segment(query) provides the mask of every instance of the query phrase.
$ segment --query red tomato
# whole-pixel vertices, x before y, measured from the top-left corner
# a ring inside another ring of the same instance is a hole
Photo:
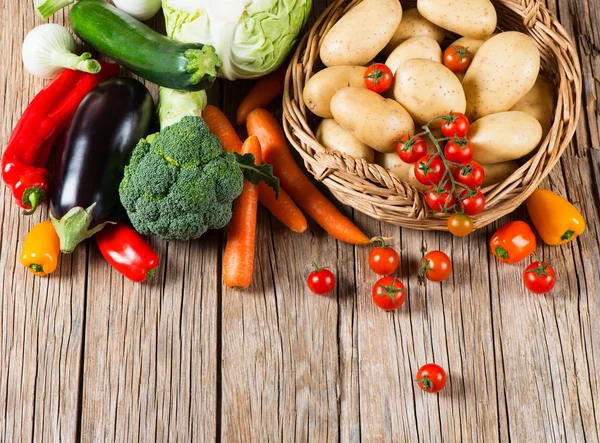
[[[467,50],[469,49],[459,45],[451,45],[444,51],[443,58],[443,62],[446,67],[455,73],[465,72],[469,67],[473,59],[473,54]]]
[[[380,308],[387,311],[392,311],[398,309],[406,301],[406,291],[405,287],[401,281],[393,277],[384,277],[375,284],[372,290],[372,297],[375,304]]]
[[[318,267],[316,263],[313,263],[314,270],[309,274],[307,283],[310,290],[314,293],[318,295],[325,295],[329,293],[334,289],[336,281],[334,274],[328,269]]]
[[[370,90],[378,93],[382,93],[388,90],[392,85],[394,76],[389,67],[381,63],[375,63],[365,70],[364,80],[366,87]]]
[[[466,215],[471,216],[475,216],[479,214],[484,211],[486,202],[485,197],[481,191],[478,191],[475,195],[471,196],[468,190],[464,190],[460,195],[459,200],[463,205],[459,204],[459,207],[462,206],[463,211]]]
[[[442,367],[438,365],[429,363],[421,367],[417,373],[416,377],[416,381],[420,388],[426,392],[432,393],[436,393],[442,390],[446,384],[447,378],[446,373]]]
[[[524,281],[525,285],[529,291],[535,294],[545,294],[551,291],[555,287],[556,281],[556,275],[552,266],[545,262],[534,262],[525,269],[524,276]]]
[[[450,115],[444,118],[445,123],[441,127],[442,132],[445,137],[456,137],[460,139],[464,138],[468,135],[470,128],[470,124],[468,118],[464,114],[455,112],[451,112]]]
[[[433,210],[437,212],[444,212],[452,208],[455,204],[455,197],[452,190],[451,186],[446,185],[441,189],[434,187],[430,187],[426,194],[426,201],[429,207]]]
[[[433,184],[435,185],[439,184],[446,174],[446,168],[442,159],[437,155],[429,155],[421,157],[414,167],[414,172],[415,176],[419,182],[425,185],[429,185]]]
[[[375,248],[370,252],[369,259],[369,265],[372,271],[380,275],[386,275],[393,274],[398,269],[399,263],[399,256],[397,252],[390,247],[386,246],[384,240],[380,238],[381,246]]]
[[[451,233],[455,236],[460,237],[464,237],[470,234],[473,230],[473,223],[472,219],[468,216],[464,214],[456,213],[451,216],[448,221],[448,228]]]
[[[482,166],[478,162],[474,161],[469,162],[465,163],[461,167],[457,167],[454,172],[454,177],[457,182],[470,190],[474,190],[480,187],[483,183],[485,176],[485,172]]]
[[[444,154],[447,160],[451,162],[458,163],[466,163],[471,161],[473,157],[474,153],[474,149],[472,143],[465,138],[457,139],[459,138],[453,138],[449,140],[444,149]]]
[[[449,257],[444,253],[440,251],[433,251],[426,254],[422,260],[422,265],[419,274],[421,279],[425,278],[430,281],[437,282],[441,282],[447,279],[450,275],[452,271],[452,263]]]
[[[412,164],[427,154],[427,146],[425,141],[420,137],[415,137],[409,138],[408,136],[404,136],[398,142],[396,148],[397,153],[400,159],[405,163]]]

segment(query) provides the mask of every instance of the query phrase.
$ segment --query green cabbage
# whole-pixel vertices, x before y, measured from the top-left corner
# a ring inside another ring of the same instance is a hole
[[[168,36],[181,42],[197,42],[214,46],[223,62],[220,75],[231,80],[238,78],[255,78],[263,76],[275,70],[284,62],[295,43],[301,30],[305,25],[312,6],[312,0],[162,0]]]

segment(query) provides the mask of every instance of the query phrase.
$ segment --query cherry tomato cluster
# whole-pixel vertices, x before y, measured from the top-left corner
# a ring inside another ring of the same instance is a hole
[[[514,221],[503,226],[495,232],[490,241],[490,247],[492,254],[496,256],[500,262],[505,263],[512,264],[520,262],[528,258],[535,252],[537,245],[535,234],[529,225],[522,221]],[[535,261],[528,266],[524,272],[523,277],[526,288],[531,292],[535,294],[545,294],[551,291],[554,287],[556,283],[556,274],[552,266],[546,262]]]
[[[473,159],[474,149],[468,138],[470,123],[465,114],[452,112],[448,115],[437,118],[424,127],[425,132],[411,137],[405,136],[397,142],[396,151],[401,160],[414,166],[414,175],[418,181],[429,188],[425,195],[427,205],[435,212],[454,213],[449,219],[448,224],[449,229],[455,236],[465,236],[472,232],[473,226],[471,218],[483,212],[485,205],[485,197],[480,190],[485,178],[484,168]],[[436,139],[429,127],[433,123],[442,119],[441,130],[444,138]],[[428,136],[436,147],[437,153],[427,155],[427,144],[423,137]]]

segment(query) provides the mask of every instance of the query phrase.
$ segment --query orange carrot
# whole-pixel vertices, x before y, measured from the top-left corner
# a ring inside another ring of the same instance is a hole
[[[285,80],[288,64],[284,63],[279,69],[264,77],[257,82],[241,103],[237,111],[237,125],[245,124],[248,116],[254,109],[266,107],[276,98],[283,93]]]
[[[259,201],[264,206],[278,219],[285,225],[294,232],[300,233],[305,232],[308,226],[306,218],[286,191],[281,187],[278,201],[276,198],[275,191],[262,181],[259,184]]]
[[[257,109],[248,116],[247,124],[248,134],[257,136],[261,144],[263,161],[272,165],[276,176],[280,179],[282,185],[287,191],[295,202],[301,207],[321,226],[331,235],[341,241],[358,245],[364,245],[370,243],[369,239],[324,196],[310,181],[297,165],[291,154],[281,127],[274,116],[264,109]]]
[[[223,112],[218,108],[208,104],[202,113],[202,117],[207,124],[211,132],[218,137],[225,151],[241,153],[243,144],[230,122]]]
[[[223,281],[230,288],[246,288],[251,285],[254,266],[258,197],[259,193],[258,186],[244,180],[243,191],[239,198],[235,200],[233,207],[233,215],[228,229],[227,240],[223,261]],[[261,162],[261,149],[259,141],[256,137],[250,136],[242,146],[242,154],[252,153],[258,166]]]

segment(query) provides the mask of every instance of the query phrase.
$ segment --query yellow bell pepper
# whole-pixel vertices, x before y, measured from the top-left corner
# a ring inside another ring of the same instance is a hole
[[[23,265],[28,268],[29,271],[38,276],[43,276],[53,273],[57,267],[60,250],[60,240],[55,230],[51,221],[47,221],[38,224],[33,227],[28,234],[25,239],[20,260]]]
[[[527,208],[534,225],[545,243],[549,245],[555,246],[564,244],[575,239],[585,231],[586,224],[584,218],[577,208],[564,198],[549,190],[536,190],[525,202]]]

